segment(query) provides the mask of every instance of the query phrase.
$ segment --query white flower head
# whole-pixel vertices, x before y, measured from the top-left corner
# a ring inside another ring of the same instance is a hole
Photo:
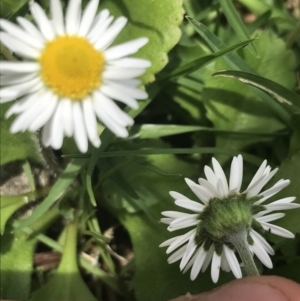
[[[167,259],[170,264],[180,260],[180,270],[184,273],[191,269],[190,279],[195,280],[201,270],[205,271],[211,262],[211,276],[214,283],[218,281],[220,269],[227,272],[231,270],[236,278],[242,278],[240,265],[235,253],[236,249],[230,237],[238,232],[245,232],[245,239],[247,247],[267,268],[272,268],[272,262],[268,254],[273,255],[274,251],[262,235],[266,231],[287,238],[293,238],[294,234],[283,228],[269,223],[284,216],[284,213],[270,213],[274,211],[299,208],[300,204],[294,204],[295,197],[289,197],[278,200],[266,205],[262,205],[266,200],[277,193],[289,184],[289,180],[280,180],[268,190],[261,191],[279,169],[272,170],[265,159],[245,191],[240,192],[243,178],[243,160],[241,155],[232,159],[229,184],[224,172],[218,161],[214,157],[212,161],[213,169],[205,165],[204,172],[207,179],[199,178],[198,184],[186,178],[186,183],[199,200],[195,201],[175,191],[169,193],[174,199],[177,206],[184,208],[194,213],[185,213],[178,211],[168,211],[162,212],[163,217],[160,222],[167,224],[169,232],[192,227],[187,233],[172,238],[162,243],[160,247],[168,247],[166,253],[174,253]]]
[[[0,91],[0,103],[6,102],[18,99],[6,113],[6,119],[13,114],[18,114],[10,129],[12,133],[28,130],[35,131],[43,127],[42,141],[44,145],[59,149],[62,145],[64,136],[74,137],[80,152],[86,152],[88,148],[88,140],[97,148],[101,143],[97,129],[97,118],[108,128],[119,137],[128,137],[128,132],[126,127],[134,123],[133,119],[119,108],[113,100],[123,103],[134,109],[138,107],[137,99],[146,99],[148,96],[146,92],[138,88],[142,81],[134,79],[143,74],[151,64],[148,60],[128,57],[136,52],[149,41],[145,36],[115,46],[111,46],[128,21],[124,16],[114,19],[106,8],[97,14],[99,0],[92,0],[88,2],[83,12],[81,12],[81,0],[69,0],[64,16],[60,0],[50,0],[50,10],[51,16],[49,20],[41,7],[33,1],[30,2],[30,10],[35,24],[22,17],[17,18],[18,26],[4,19],[0,19],[0,41],[24,60],[15,62],[1,61],[0,65],[1,83],[3,87]]]

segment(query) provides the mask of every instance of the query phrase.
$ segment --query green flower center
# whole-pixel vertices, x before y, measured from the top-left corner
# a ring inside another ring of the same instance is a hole
[[[207,251],[212,243],[214,243],[216,248],[217,253],[221,253],[222,245],[225,243],[230,246],[229,239],[230,236],[242,231],[246,230],[248,234],[255,221],[252,215],[264,209],[264,207],[253,205],[253,203],[257,201],[262,197],[257,197],[247,198],[245,194],[236,194],[223,199],[214,198],[210,200],[208,206],[200,213],[199,218],[200,222],[197,227],[195,242],[200,245],[204,243],[204,247]]]

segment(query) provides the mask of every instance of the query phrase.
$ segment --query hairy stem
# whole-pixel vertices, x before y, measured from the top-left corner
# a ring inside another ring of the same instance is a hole
[[[259,273],[252,256],[247,239],[247,233],[246,229],[231,235],[228,238],[228,242],[232,243],[235,248],[240,256],[241,259],[244,265],[244,268],[246,272],[247,276],[259,276]]]

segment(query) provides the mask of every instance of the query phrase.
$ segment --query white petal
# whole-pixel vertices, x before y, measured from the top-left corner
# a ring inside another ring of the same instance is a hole
[[[105,81],[108,87],[109,86],[111,87],[115,90],[117,90],[121,93],[133,98],[138,99],[147,99],[148,97],[148,96],[147,92],[141,89],[136,88],[128,85],[128,83],[124,82],[124,84],[116,83],[114,82],[116,81]],[[103,87],[102,85],[101,89],[101,91]],[[127,87],[126,85],[127,83]]]
[[[227,197],[228,191],[228,183],[224,172],[221,166],[218,161],[214,158],[212,158],[212,161],[214,172],[217,178],[221,180],[223,187],[224,192]]]
[[[121,59],[116,60],[112,61],[108,61],[109,65],[118,67],[133,68],[147,68],[151,66],[151,62],[147,60],[143,59],[135,58],[123,58]]]
[[[218,191],[210,182],[205,179],[201,178],[198,179],[199,184],[211,193],[211,195],[212,195],[217,198],[221,198],[221,196]]]
[[[197,247],[194,240],[195,238],[195,234],[191,236],[189,241],[187,245],[187,248],[184,254],[180,263],[180,270],[182,271],[190,259]]]
[[[173,218],[174,219],[179,217],[190,216],[190,214],[189,213],[185,213],[176,211],[165,211],[161,212],[161,214],[167,217]]]
[[[173,218],[161,218],[160,221],[162,223],[169,225],[173,220]]]
[[[275,253],[273,249],[270,245],[264,238],[264,237],[259,234],[259,233],[252,229],[251,228],[250,235],[254,241],[255,240],[262,245],[267,252],[271,255],[274,255]]]
[[[185,178],[185,181],[190,188],[197,197],[205,204],[206,204],[210,201],[208,200],[214,196],[207,190],[203,187],[199,185],[198,185],[189,179],[187,178]]]
[[[199,220],[197,220],[195,219],[199,216],[196,214],[190,214],[189,216],[177,218],[171,222],[169,227],[166,229],[171,232],[174,231],[185,228],[197,225],[199,224]]]
[[[258,182],[254,183],[249,189],[248,187],[247,197],[252,197],[258,195],[261,190],[270,180],[276,173],[278,170],[278,168],[276,168],[265,177]]]
[[[104,79],[117,80],[129,79],[137,77],[145,73],[145,69],[143,68],[128,68],[114,67],[108,66],[104,72],[103,73],[103,77]]]
[[[83,36],[85,37],[90,29],[95,17],[99,3],[99,0],[91,0],[86,6],[86,7],[82,15],[82,18],[80,26],[78,33],[79,36]]]
[[[67,137],[69,137],[73,136],[74,130],[73,123],[72,104],[72,100],[71,100],[67,98],[64,98],[59,101],[62,103],[62,120],[63,124],[64,132]]]
[[[35,2],[29,2],[29,7],[32,15],[36,22],[36,23],[44,37],[49,41],[49,40],[53,40],[55,37],[54,29],[53,28],[51,23],[47,17],[43,9]]]
[[[103,109],[103,104],[101,100],[103,95],[97,92],[94,92],[93,97],[93,103],[94,109],[98,117],[106,127],[110,129],[113,133],[120,137],[124,138],[128,137],[128,132],[126,128],[118,123],[115,122],[115,120],[111,120],[111,118]]]
[[[275,214],[271,214],[264,216],[256,218],[258,220],[256,221],[263,222],[268,222],[276,220],[281,218],[286,215],[283,213],[273,213]]]
[[[211,276],[214,283],[218,283],[217,282],[219,278],[219,275],[221,263],[221,255],[220,257],[216,252],[216,250],[213,255],[211,267]]]
[[[50,9],[53,22],[53,26],[55,31],[57,34],[58,35],[64,35],[65,33],[64,19],[63,12],[60,0],[50,0]]]
[[[109,115],[112,120],[118,124],[122,126],[127,126],[132,125],[134,124],[134,120],[126,113],[121,110],[113,101],[101,93],[99,93],[99,97],[101,100],[102,106],[102,110]]]
[[[87,134],[86,132],[83,115],[82,112],[79,102],[75,102],[72,104],[73,112],[73,120],[74,136],[78,149],[83,153],[87,152],[88,148]]]
[[[96,118],[91,100],[89,99],[91,98],[88,98],[83,101],[82,107],[83,105],[83,111],[86,128],[88,137],[91,142],[95,147],[99,147],[101,142],[97,131],[97,123]]]
[[[293,233],[281,227],[271,224],[264,222],[260,222],[260,223],[265,230],[276,235],[287,238],[293,238],[296,236]]]
[[[27,33],[36,39],[43,43],[45,43],[45,39],[41,32],[39,31],[35,25],[26,19],[20,16],[16,18],[17,21],[23,28]]]
[[[2,74],[6,73],[10,74],[9,73],[15,74],[13,73],[24,73],[35,72],[40,70],[40,66],[38,63],[34,62],[7,62],[1,61],[0,64],[0,73]]]
[[[87,36],[91,43],[93,43],[97,42],[100,37],[101,37],[103,33],[107,28],[113,19],[113,17],[109,17],[109,12],[106,8],[99,13],[93,21],[91,28]]]
[[[199,213],[204,209],[204,206],[201,204],[194,201],[184,199],[182,200],[176,200],[175,203],[176,205],[193,211]]]
[[[69,0],[68,6],[67,6],[65,19],[66,21],[66,33],[70,35],[73,35],[78,33],[80,23],[81,11],[81,0]]]
[[[215,174],[212,169],[208,166],[205,166],[204,168],[204,172],[207,179],[209,183],[214,186],[217,191],[217,182],[218,180]]]
[[[197,254],[191,271],[190,278],[192,281],[195,280],[199,273],[201,269],[205,259],[207,255],[205,254],[207,254],[202,245],[197,252]]]
[[[169,191],[170,196],[175,200],[178,199],[184,199],[188,200],[190,199],[185,196],[177,192],[173,191]]]
[[[174,242],[180,237],[182,236],[177,236],[172,238],[171,238],[165,241],[159,245],[159,247],[163,247],[168,246],[172,244]]]
[[[231,270],[231,269],[225,254],[224,249],[222,250],[221,259],[221,269],[226,272],[230,272]]]
[[[290,180],[279,180],[276,184],[269,189],[259,194],[259,196],[262,196],[267,197],[275,194],[290,184]],[[262,202],[262,200],[260,200],[256,203],[261,202]]]
[[[249,188],[261,178],[265,170],[267,164],[267,160],[266,161],[265,159],[261,165],[252,179],[245,192],[248,191]]]
[[[178,237],[176,241],[172,242],[166,251],[167,254],[171,253],[173,251],[179,247],[180,246],[187,242],[195,232],[195,229],[193,229],[185,234]]]
[[[185,245],[179,249],[170,256],[167,261],[168,261],[169,264],[173,263],[181,259],[184,255],[186,251],[187,247],[187,245]]]
[[[11,101],[17,98],[19,94],[18,91],[11,90],[7,89],[3,88],[5,89],[0,89],[0,104]]]
[[[14,114],[19,114],[31,107],[32,107],[37,104],[38,100],[35,94],[30,94],[23,97],[16,102],[7,110],[5,114],[5,118],[7,119]]]
[[[105,94],[108,97],[114,99],[123,103],[134,109],[137,109],[139,106],[137,101],[133,98],[123,93],[118,89],[114,87],[111,85],[103,85],[101,88],[101,92]]]
[[[104,50],[112,44],[118,35],[125,26],[127,22],[127,18],[126,18],[122,16],[118,18],[117,18],[113,24],[111,26],[103,35],[101,39],[95,44],[95,48],[102,51]]]
[[[0,32],[0,41],[7,47],[15,53],[23,57],[32,59],[36,59],[39,57],[40,53],[37,49],[28,45],[16,38],[4,32]]]
[[[110,48],[105,51],[104,54],[106,58],[108,61],[113,60],[114,60],[130,55],[135,53],[142,47],[146,44],[148,43],[148,38],[144,37],[127,42],[126,42]]]
[[[207,250],[207,254],[202,267],[202,272],[205,272],[211,261],[215,250],[215,248],[214,244],[211,244],[211,245],[208,251]]]
[[[221,179],[219,178],[218,177],[217,186],[218,194],[222,197],[220,198],[225,198],[227,195],[224,190],[224,186]]]
[[[249,246],[250,248],[256,255],[259,259],[266,267],[271,268],[273,267],[272,261],[271,260],[265,249],[263,247],[258,240],[255,239],[255,237],[253,237],[254,239],[254,244]]]
[[[22,73],[18,74],[6,74],[2,76],[0,76],[0,82],[2,86],[9,85],[14,85],[26,82],[38,77],[37,73],[32,73],[34,72],[27,74]]]
[[[33,132],[37,131],[39,129],[46,124],[53,114],[57,105],[57,95],[52,94],[52,92],[49,92],[47,96],[45,94],[44,99],[45,104],[41,112],[31,124],[28,129]]]
[[[241,184],[242,175],[240,173],[240,169],[239,162],[237,157],[234,157],[231,164],[230,175],[229,185],[229,189],[231,192],[235,192],[239,191],[239,188]]]
[[[275,202],[265,206],[266,209],[270,212],[276,210],[288,210],[300,208],[300,204],[294,203],[280,203],[274,204]]]
[[[43,129],[42,136],[42,142],[45,147],[49,147],[51,143],[51,137],[52,139],[51,132],[52,125],[53,119],[53,115],[52,117],[46,124]]]
[[[41,49],[44,45],[44,43],[39,40],[36,39],[30,35],[25,31],[19,27],[12,23],[6,20],[2,19],[0,19],[0,27],[6,31],[7,33],[26,44],[34,48]]]
[[[15,85],[8,86],[4,88],[0,89],[0,103],[2,103],[8,101],[13,100],[17,97],[20,97],[24,95],[32,93],[40,89],[42,85],[39,78],[35,78],[31,80],[26,82]]]
[[[63,115],[64,111],[63,109],[64,103],[60,101],[59,102],[55,112],[53,116],[53,120],[51,124],[51,146],[55,149],[60,149],[62,146],[64,134],[63,119]]]
[[[227,246],[224,243],[223,245],[223,250],[224,252],[229,265],[233,273],[236,278],[241,278],[242,276],[242,274],[239,263],[233,250],[232,250]]]

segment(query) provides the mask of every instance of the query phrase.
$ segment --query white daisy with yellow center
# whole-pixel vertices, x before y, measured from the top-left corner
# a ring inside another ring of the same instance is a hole
[[[113,22],[113,18],[106,8],[97,14],[99,0],[91,0],[81,13],[81,0],[70,0],[66,9],[65,17],[59,0],[50,0],[51,19],[49,20],[42,8],[36,2],[30,2],[30,11],[37,26],[21,16],[17,18],[18,26],[4,19],[0,19],[0,41],[23,60],[14,62],[0,61],[1,86],[0,95],[0,103],[17,100],[6,113],[6,119],[13,114],[18,114],[11,127],[11,133],[28,130],[34,132],[43,127],[42,141],[45,146],[50,146],[55,149],[59,149],[62,145],[64,136],[74,136],[77,146],[81,152],[86,152],[88,148],[88,140],[97,148],[101,143],[97,129],[97,118],[118,137],[128,137],[128,132],[126,128],[134,123],[133,119],[124,112],[120,108],[113,100],[123,103],[134,109],[138,108],[137,99],[144,99],[148,97],[147,93],[139,88],[141,81],[135,78],[143,74],[151,64],[148,60],[128,57],[136,52],[148,42],[146,36],[110,47],[127,22],[126,17],[119,17]]]

